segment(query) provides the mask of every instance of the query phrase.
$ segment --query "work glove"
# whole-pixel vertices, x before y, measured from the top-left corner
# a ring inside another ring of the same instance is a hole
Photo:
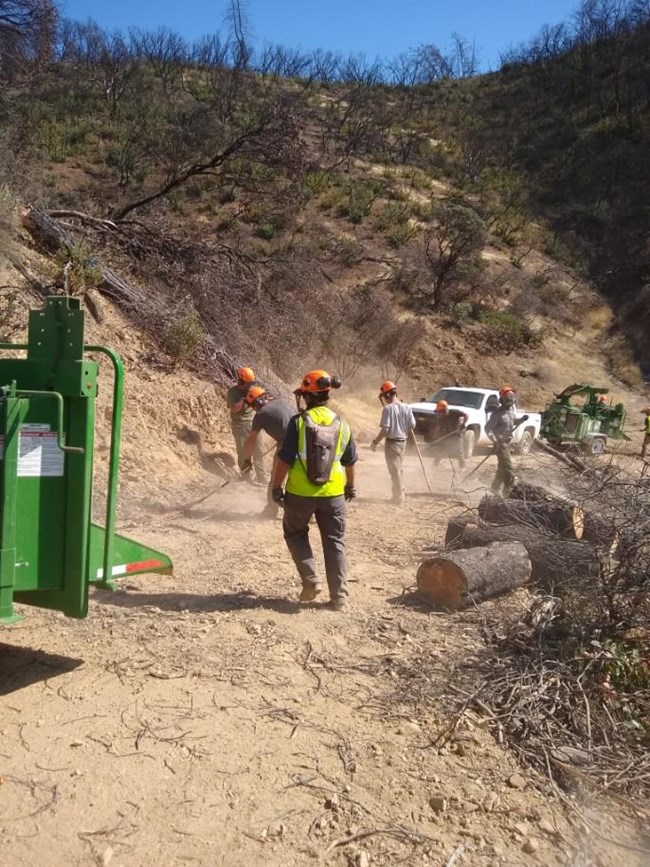
[[[526,414],[522,417],[521,421],[524,422],[528,420],[529,418],[530,417]]]
[[[284,503],[285,496],[283,488],[281,486],[277,486],[272,488],[271,494],[273,500],[277,505],[282,506]]]
[[[344,489],[344,493],[345,501],[349,502],[356,498],[356,490],[354,486],[350,484],[346,484]]]
[[[241,473],[249,472],[252,468],[252,461],[250,458],[244,460],[240,462],[239,467]]]

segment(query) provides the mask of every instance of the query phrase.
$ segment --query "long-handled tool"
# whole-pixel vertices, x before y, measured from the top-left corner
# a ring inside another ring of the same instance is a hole
[[[419,460],[422,470],[424,478],[426,482],[429,494],[433,495],[433,491],[430,484],[426,471],[424,463],[419,446],[414,432],[411,428],[410,434],[414,444]]]
[[[487,455],[464,477],[462,481],[464,482],[474,475],[488,459],[494,455],[494,451],[492,451]]]
[[[252,470],[252,466],[248,466],[236,477],[227,480],[217,487],[212,489],[196,500],[182,506],[178,511],[186,511],[194,508],[199,505],[213,495],[219,492],[233,481],[237,481],[243,478],[246,474]],[[278,448],[277,443],[274,443],[271,447],[264,452],[261,457],[263,458]]]

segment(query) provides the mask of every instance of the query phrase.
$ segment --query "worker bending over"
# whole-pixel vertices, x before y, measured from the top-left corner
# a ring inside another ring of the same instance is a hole
[[[375,451],[380,442],[385,438],[384,454],[392,485],[392,502],[397,505],[403,505],[405,498],[405,491],[403,473],[403,462],[407,441],[415,427],[416,422],[410,407],[398,399],[396,385],[390,381],[385,381],[380,388],[379,398],[383,405],[382,415],[380,421],[380,431],[371,444],[371,449]]]
[[[249,390],[245,399],[248,406],[252,408],[255,414],[252,421],[252,428],[244,444],[243,459],[239,467],[242,472],[249,471],[252,467],[252,459],[257,446],[259,434],[263,431],[275,441],[277,446],[273,456],[273,464],[271,474],[271,480],[268,487],[267,505],[262,514],[266,517],[276,518],[280,507],[274,502],[272,494],[272,481],[277,462],[278,449],[284,439],[288,425],[294,414],[294,409],[288,400],[271,398],[262,386],[253,386]]]
[[[272,481],[274,502],[284,506],[283,529],[285,541],[302,580],[301,601],[312,601],[321,593],[322,587],[316,571],[314,558],[309,538],[309,521],[314,515],[320,533],[324,556],[326,576],[333,610],[348,609],[348,568],[345,543],[346,502],[355,498],[354,465],[357,459],[356,448],[349,425],[327,406],[331,389],[340,387],[340,380],[320,369],[306,373],[295,393],[299,412],[290,421],[278,455]],[[282,487],[286,477],[286,491]],[[302,409],[303,399],[307,407]]]
[[[237,381],[227,390],[226,401],[230,412],[231,428],[236,447],[238,464],[241,469],[244,459],[244,447],[252,427],[253,411],[246,401],[246,397],[251,386],[256,385],[256,378],[253,370],[248,367],[242,367],[237,372]],[[266,476],[262,454],[261,443],[257,442],[253,455],[253,462],[257,481],[266,484]],[[245,476],[250,480],[250,473]]]
[[[456,457],[462,469],[465,465],[464,440],[465,434],[465,428],[468,416],[460,410],[450,409],[447,401],[443,399],[437,402],[435,412],[431,418],[424,440],[432,445],[434,465],[438,465],[443,457]]]

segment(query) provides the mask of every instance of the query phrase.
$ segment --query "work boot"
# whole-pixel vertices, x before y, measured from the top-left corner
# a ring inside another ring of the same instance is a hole
[[[333,609],[331,610],[343,612],[349,611],[350,607],[349,601],[347,597],[335,597],[330,601],[329,606]]]
[[[321,585],[303,581],[301,595],[300,593],[299,601],[304,602],[309,602],[315,600],[322,591]]]

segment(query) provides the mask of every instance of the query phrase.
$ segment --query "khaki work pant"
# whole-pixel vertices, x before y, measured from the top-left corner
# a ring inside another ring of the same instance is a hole
[[[347,598],[348,594],[347,584],[348,568],[344,537],[346,522],[346,509],[344,496],[330,497],[305,497],[287,493],[284,502],[283,531],[286,543],[304,585],[320,586],[320,581],[317,576],[315,560],[309,538],[309,521],[314,515],[320,533],[324,556],[326,576],[331,600]]]
[[[245,444],[251,430],[251,426],[237,425],[239,426],[232,425],[232,431],[236,446],[238,465],[240,465],[244,458]],[[258,435],[252,458],[256,481],[266,484],[267,478],[264,465],[262,444]]]
[[[650,434],[645,434],[643,439],[641,451],[641,458],[645,460],[648,446],[650,445]]]
[[[498,494],[502,486],[506,495],[510,489],[515,483],[515,477],[510,446],[508,442],[497,442],[495,446],[495,451],[497,458],[498,465],[494,480],[491,489]]]
[[[384,453],[387,467],[391,478],[392,488],[392,502],[399,504],[403,504],[405,499],[405,492],[403,474],[403,460],[406,449],[406,440],[393,440],[385,439]]]

